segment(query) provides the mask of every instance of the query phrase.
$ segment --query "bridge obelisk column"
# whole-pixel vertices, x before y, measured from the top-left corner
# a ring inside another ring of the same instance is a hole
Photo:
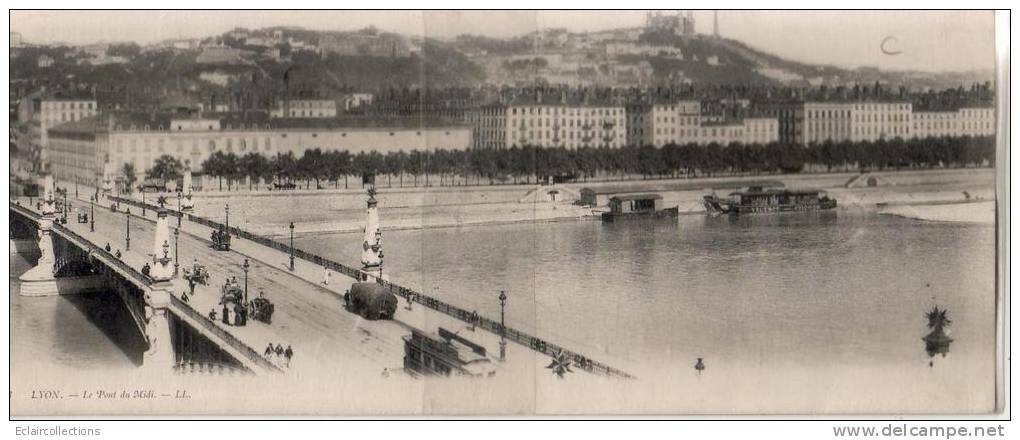
[[[108,162],[103,164],[103,173],[102,192],[106,197],[113,195],[114,179],[114,167],[112,163]]]
[[[192,175],[190,165],[186,165],[185,172],[183,178],[182,187],[183,197],[181,207],[181,211],[192,211],[193,209],[194,203],[192,199]]]
[[[375,197],[376,191],[373,183],[368,187],[367,216],[364,231],[362,262],[363,266],[362,271],[367,274],[369,279],[365,281],[375,281],[382,277],[382,273],[383,255],[381,241],[381,233],[378,209],[378,203]]]
[[[154,235],[152,268],[150,270],[150,277],[158,281],[164,280],[169,281],[173,276],[172,259],[170,255],[170,235],[166,209],[161,208],[158,212],[155,233]]]
[[[146,294],[145,299],[146,337],[150,346],[144,355],[143,365],[157,369],[172,368],[175,361],[175,357],[171,338],[170,323],[167,309],[170,303],[170,291],[172,287],[169,282],[173,276],[172,260],[169,255],[169,228],[166,209],[160,209],[157,214],[157,222],[154,236],[152,265],[149,274],[155,283]]]
[[[24,296],[44,296],[58,294],[55,278],[54,267],[56,263],[52,234],[52,226],[56,217],[55,196],[54,191],[55,187],[53,175],[46,175],[44,185],[44,196],[41,205],[41,214],[38,231],[39,237],[38,244],[40,251],[40,257],[35,267],[24,273],[18,278],[22,282],[20,294]]]

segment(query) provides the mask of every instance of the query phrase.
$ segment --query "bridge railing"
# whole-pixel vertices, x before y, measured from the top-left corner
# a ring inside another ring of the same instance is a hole
[[[180,311],[201,325],[207,330],[255,363],[267,370],[277,372],[282,371],[281,369],[264,358],[261,354],[242,342],[225,330],[213,323],[208,317],[203,315],[182,300],[173,295],[170,295],[170,302],[175,309]]]
[[[145,286],[150,286],[154,283],[153,279],[130,266],[119,258],[69,229],[59,224],[54,224],[53,229],[73,240],[87,252],[94,254],[101,254],[107,257],[110,263],[136,281]]]
[[[589,372],[624,378],[634,378],[625,372],[527,333],[508,327],[503,327],[499,322],[480,316],[461,308],[413,290],[385,280],[377,281],[396,295],[467,323],[475,325],[496,335],[500,335],[513,342],[549,356],[566,354],[573,362],[576,367]],[[244,230],[233,225],[228,231],[234,235],[286,253],[293,253],[294,257],[307,261],[359,280],[367,279],[363,271],[300,249],[292,248],[286,244]],[[215,229],[224,229],[225,225],[209,219],[189,214],[187,220]],[[152,205],[146,205],[147,209],[157,209]],[[141,206],[140,202],[131,200],[137,206]]]

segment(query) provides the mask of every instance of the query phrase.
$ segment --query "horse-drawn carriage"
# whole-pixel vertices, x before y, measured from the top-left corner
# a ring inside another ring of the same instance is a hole
[[[214,230],[211,235],[211,239],[214,249],[218,250],[229,251],[231,238],[229,233],[224,229],[219,230]]]
[[[207,285],[210,277],[208,270],[202,265],[196,262],[191,268],[184,268],[184,278],[197,284]]]
[[[256,320],[261,321],[267,324],[271,324],[272,316],[275,308],[274,304],[267,299],[262,297],[253,299],[249,302],[248,309],[250,317]]]
[[[221,293],[220,303],[232,318],[227,318],[235,325],[245,325],[248,318],[252,318],[270,325],[275,308],[273,303],[260,295],[247,303],[244,302],[244,289],[234,280],[230,280],[223,287]]]

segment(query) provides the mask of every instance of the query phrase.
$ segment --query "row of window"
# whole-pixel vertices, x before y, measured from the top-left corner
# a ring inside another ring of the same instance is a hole
[[[127,143],[120,139],[114,140],[114,151],[117,153],[124,153],[126,148],[127,154],[138,153],[150,153],[153,147],[157,153],[167,152],[165,144],[171,144],[163,139],[156,139],[151,144],[150,139],[142,139],[141,143],[136,142],[136,139],[132,138]],[[264,151],[270,151],[272,144],[271,138],[267,137],[260,142],[259,138],[247,139],[234,139],[229,138],[222,142],[225,146],[226,151],[234,151],[235,144],[239,151],[248,151],[250,146],[251,151],[258,151],[261,143]],[[174,151],[178,152],[182,152],[186,144],[190,144],[192,152],[196,152],[200,151],[200,145],[204,144],[210,152],[215,151],[217,147],[217,140],[211,140],[191,139],[189,143],[182,139],[177,139],[172,142]]]
[[[44,101],[41,105],[41,109],[58,109],[62,110],[75,109],[86,109],[90,110],[95,108],[96,105],[94,101],[72,101],[74,102],[66,101],[55,102],[49,101]]]
[[[551,115],[556,116],[560,115],[579,116],[609,116],[624,115],[624,110],[616,108],[596,108],[594,109],[586,108],[582,110],[575,108],[564,108],[556,107],[546,108],[540,107],[516,108],[511,109],[511,115]]]

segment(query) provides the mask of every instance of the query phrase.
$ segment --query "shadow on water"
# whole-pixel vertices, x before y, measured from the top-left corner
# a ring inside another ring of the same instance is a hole
[[[89,323],[93,325],[118,349],[136,366],[141,366],[144,352],[147,348],[147,342],[134,323],[133,319],[120,298],[113,292],[98,292],[64,296],[63,298],[79,312]],[[66,329],[58,324],[58,340],[69,344],[74,342],[78,339],[72,333],[74,329]]]

